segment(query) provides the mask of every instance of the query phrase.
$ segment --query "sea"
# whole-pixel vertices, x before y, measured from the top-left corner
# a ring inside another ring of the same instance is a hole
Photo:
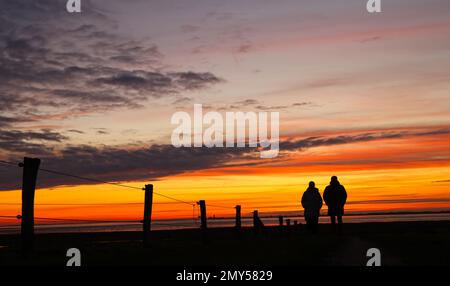
[[[130,231],[142,231],[142,223],[138,222],[114,222],[100,221],[98,222],[65,222],[39,223],[35,224],[35,233],[67,233],[90,232],[107,232]],[[373,214],[349,215],[344,217],[344,223],[391,222],[422,221],[450,221],[450,213],[423,213]],[[152,230],[167,230],[193,228],[198,228],[200,224],[199,220],[194,219],[182,219],[156,220],[152,221]],[[209,218],[207,222],[209,228],[218,227],[233,227],[235,224],[235,218]],[[16,224],[0,225],[0,234],[20,234],[20,221]],[[275,216],[269,217],[260,217],[264,224],[270,226],[279,224],[279,218]],[[292,225],[295,223],[304,224],[304,218],[299,216],[290,216],[283,219],[290,219]],[[249,217],[242,217],[242,227],[249,227],[253,225],[253,218]],[[323,215],[320,219],[320,223],[329,223],[329,218]]]

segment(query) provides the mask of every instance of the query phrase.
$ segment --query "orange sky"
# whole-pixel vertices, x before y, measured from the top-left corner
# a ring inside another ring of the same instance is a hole
[[[234,216],[232,207],[238,204],[242,205],[244,215],[257,208],[261,213],[285,211],[301,211],[299,200],[309,181],[314,179],[321,192],[327,184],[331,175],[338,175],[342,183],[346,186],[349,196],[347,208],[349,212],[445,210],[450,207],[450,183],[448,179],[450,169],[448,145],[450,141],[450,134],[430,137],[418,136],[400,139],[385,139],[377,141],[347,144],[329,147],[318,147],[299,152],[290,153],[273,161],[256,166],[242,167],[225,167],[189,173],[165,178],[160,181],[153,182],[155,191],[189,202],[195,202],[201,199],[207,200],[208,215],[225,216]],[[80,185],[37,190],[36,195],[36,217],[117,220],[142,219],[144,191],[126,189],[109,185]],[[193,208],[188,204],[177,203],[155,194],[154,218],[192,218]],[[0,203],[20,203],[20,191],[0,192]],[[1,215],[15,215],[20,213],[20,205],[2,205]],[[149,182],[126,182],[130,185],[140,187]],[[197,216],[197,206],[193,212]]]
[[[202,199],[207,201],[209,215],[234,216],[233,206],[241,204],[244,216],[257,208],[261,212],[301,211],[299,200],[309,181],[314,180],[322,193],[332,175],[337,175],[349,193],[348,212],[397,211],[437,211],[450,209],[450,44],[449,1],[433,0],[410,0],[384,1],[383,13],[369,14],[365,9],[365,1],[316,1],[302,0],[264,1],[163,0],[147,1],[91,0],[80,17],[70,17],[50,0],[38,5],[20,5],[12,1],[1,8],[0,56],[0,159],[17,162],[25,156],[42,157],[42,167],[140,187],[153,182],[156,192],[192,203]],[[264,160],[233,153],[192,157],[191,153],[171,149],[172,115],[178,111],[192,112],[194,104],[201,104],[209,111],[275,111],[280,113],[280,157]],[[36,195],[36,217],[121,220],[142,218],[144,192],[105,184],[89,185],[72,179],[53,181],[41,172]],[[20,175],[0,165],[0,216],[14,216],[20,213]],[[192,204],[179,204],[155,194],[154,218],[193,217]],[[14,220],[0,218],[0,225]]]

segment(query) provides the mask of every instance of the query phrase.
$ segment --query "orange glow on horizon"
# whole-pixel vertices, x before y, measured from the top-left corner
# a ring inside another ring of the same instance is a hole
[[[259,165],[217,168],[176,175],[154,182],[155,192],[170,196],[193,204],[202,198],[207,201],[208,215],[223,216],[234,216],[234,205],[240,204],[243,208],[243,215],[249,215],[252,210],[257,209],[262,213],[293,211],[301,213],[300,198],[309,181],[314,180],[321,191],[325,188],[331,175],[338,175],[341,181],[347,189],[349,196],[348,212],[399,211],[403,210],[414,211],[441,210],[450,208],[450,183],[446,183],[450,169],[450,163],[447,156],[450,136],[443,135],[434,137],[421,137],[389,139],[332,146],[323,146],[289,154],[272,161],[263,162]],[[144,192],[139,190],[125,189],[115,186],[100,184],[95,185],[63,186],[37,190],[35,216],[44,218],[114,220],[142,220]],[[190,219],[197,216],[197,207],[190,204],[181,204],[155,194],[154,198],[153,217],[157,219],[185,218]],[[20,191],[0,192],[1,211],[0,215],[16,215],[20,213]],[[140,187],[149,182],[127,182],[131,186]],[[416,154],[428,154],[429,160],[420,159]],[[2,224],[12,221],[3,219]]]

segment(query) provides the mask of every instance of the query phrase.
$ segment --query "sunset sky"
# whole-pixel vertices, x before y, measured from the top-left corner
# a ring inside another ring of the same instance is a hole
[[[348,191],[349,201],[347,208],[349,212],[449,210],[450,203],[450,0],[398,0],[382,1],[382,13],[368,14],[365,0],[285,0],[277,1],[245,0],[160,0],[156,1],[82,0],[82,13],[68,14],[65,9],[65,1],[0,0],[0,159],[17,163],[25,156],[42,158],[41,167],[81,176],[140,187],[153,182],[156,192],[189,202],[203,199],[214,206],[207,207],[210,215],[232,215],[235,204],[241,204],[245,215],[257,208],[260,212],[301,211],[300,199],[310,180],[314,180],[322,193],[332,175],[337,175]],[[199,148],[173,148],[170,139],[174,127],[169,120],[175,111],[193,112],[193,104],[202,104],[207,111],[276,111],[280,113],[280,155],[275,159],[261,159],[253,149]],[[86,219],[141,219],[144,192],[39,172],[35,216]],[[16,215],[20,213],[21,169],[0,165],[0,215]],[[156,218],[192,217],[192,205],[176,203],[156,194],[154,212]]]

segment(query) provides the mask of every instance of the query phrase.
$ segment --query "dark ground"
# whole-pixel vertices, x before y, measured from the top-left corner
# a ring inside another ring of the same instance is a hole
[[[70,234],[36,234],[34,255],[24,260],[20,254],[20,240],[18,236],[0,236],[0,266],[25,265],[65,266],[67,259],[66,250],[74,247],[80,249],[83,266],[159,265],[193,266],[200,265],[228,266],[341,265],[366,265],[367,260],[366,253],[368,248],[377,248],[381,250],[382,265],[450,265],[450,221],[440,222],[407,222],[346,224],[344,230],[344,234],[339,236],[332,233],[330,225],[319,225],[319,234],[313,236],[302,225],[288,229],[275,227],[266,228],[263,234],[255,235],[252,228],[244,228],[240,234],[230,228],[212,229],[208,230],[208,242],[203,242],[200,230],[152,231],[152,241],[149,249],[142,246],[142,232],[84,233]]]

